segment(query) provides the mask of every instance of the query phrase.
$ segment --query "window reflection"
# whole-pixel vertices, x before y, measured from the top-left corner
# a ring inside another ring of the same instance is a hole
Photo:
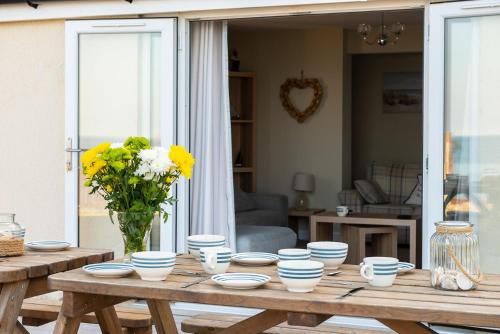
[[[482,269],[487,272],[500,272],[497,259],[500,254],[500,183],[500,98],[499,94],[500,78],[500,43],[493,43],[500,28],[500,16],[447,19],[446,24],[445,89],[444,188],[444,215],[446,220],[472,221],[480,240]]]

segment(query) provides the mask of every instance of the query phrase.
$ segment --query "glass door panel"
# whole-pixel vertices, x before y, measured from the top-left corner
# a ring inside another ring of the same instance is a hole
[[[467,220],[473,222],[480,240],[481,264],[483,272],[499,272],[498,259],[500,252],[500,180],[500,100],[499,96],[500,78],[500,44],[497,37],[500,30],[500,15],[446,18],[444,22],[444,133],[444,200],[443,213],[445,220]]]
[[[149,138],[153,145],[160,145],[160,88],[161,34],[156,32],[143,32],[139,33],[99,33],[79,34],[78,57],[78,124],[79,142],[80,148],[85,150],[102,142],[121,143],[129,136],[139,135]],[[79,163],[79,190],[78,221],[79,243],[80,247],[99,248],[113,248],[117,257],[123,255],[123,242],[117,225],[111,223],[102,198],[97,195],[88,195],[89,188],[83,186],[84,176]],[[159,249],[159,224],[155,222],[151,242],[152,248]]]

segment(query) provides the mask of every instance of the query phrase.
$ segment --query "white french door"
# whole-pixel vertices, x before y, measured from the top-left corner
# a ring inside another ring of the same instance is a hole
[[[81,152],[103,141],[121,142],[129,136],[144,136],[149,138],[153,145],[167,148],[175,142],[176,76],[176,56],[177,50],[176,19],[129,19],[125,20],[100,20],[70,21],[66,22],[65,126],[66,130],[65,239],[80,247],[112,248],[119,257],[123,252],[123,243],[117,227],[111,223],[101,197],[88,195],[88,189],[83,186],[83,178],[79,158]],[[174,208],[167,224],[155,222],[151,238],[152,249],[171,250],[175,249],[176,217]]]
[[[441,220],[467,220],[473,222],[480,241],[481,266],[484,272],[499,272],[498,261],[500,254],[500,174],[500,46],[498,35],[500,28],[500,1],[484,0],[464,1],[431,5],[429,13],[430,32],[429,39],[427,136],[428,142],[427,148],[429,168],[427,178],[427,206],[425,216],[428,226],[428,233],[424,237],[424,249],[428,248],[428,240],[433,231],[432,223]]]

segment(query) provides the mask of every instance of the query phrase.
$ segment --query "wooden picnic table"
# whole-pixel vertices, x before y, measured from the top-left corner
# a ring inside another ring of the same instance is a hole
[[[90,263],[97,263],[107,261],[113,259],[113,252],[102,250],[71,248],[63,251],[51,252],[39,252],[27,251],[21,256],[0,258],[0,282],[1,286],[0,299],[0,334],[23,333],[27,333],[26,329],[17,321],[22,305],[23,299],[47,293],[51,291],[47,284],[47,279],[49,275],[77,268]]]
[[[487,275],[476,291],[443,291],[430,287],[429,272],[425,270],[415,270],[398,277],[391,288],[377,288],[367,285],[359,274],[359,267],[354,265],[343,265],[340,269],[342,273],[333,277],[324,277],[313,293],[292,293],[287,291],[276,273],[276,266],[252,267],[231,264],[228,272],[250,272],[266,274],[272,277],[272,281],[261,288],[250,290],[235,290],[222,288],[209,279],[188,287],[183,287],[184,283],[198,281],[199,277],[185,275],[185,271],[203,272],[200,265],[192,256],[183,255],[178,257],[174,272],[163,282],[150,282],[141,280],[136,274],[123,278],[96,278],[85,273],[80,269],[53,275],[49,278],[49,288],[64,291],[63,306],[53,333],[77,333],[81,315],[97,310],[101,314],[100,325],[109,333],[122,333],[113,306],[128,299],[146,299],[158,333],[178,333],[169,302],[177,301],[263,309],[260,313],[220,332],[223,333],[259,333],[285,321],[292,325],[315,326],[334,315],[375,318],[398,333],[411,334],[436,333],[422,323],[431,323],[466,326],[500,327],[500,275]],[[355,286],[366,286],[363,290],[341,299],[336,298]],[[340,286],[339,281],[353,284]]]

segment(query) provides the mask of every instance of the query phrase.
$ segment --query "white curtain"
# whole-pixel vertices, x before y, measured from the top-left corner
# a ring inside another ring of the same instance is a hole
[[[191,114],[190,118],[191,134],[191,150],[196,160],[193,176],[191,191],[191,234],[217,234],[225,236],[229,247],[236,249],[232,165],[230,109],[229,103],[227,27],[225,22],[217,22],[196,22],[191,25],[191,96],[190,100]]]

